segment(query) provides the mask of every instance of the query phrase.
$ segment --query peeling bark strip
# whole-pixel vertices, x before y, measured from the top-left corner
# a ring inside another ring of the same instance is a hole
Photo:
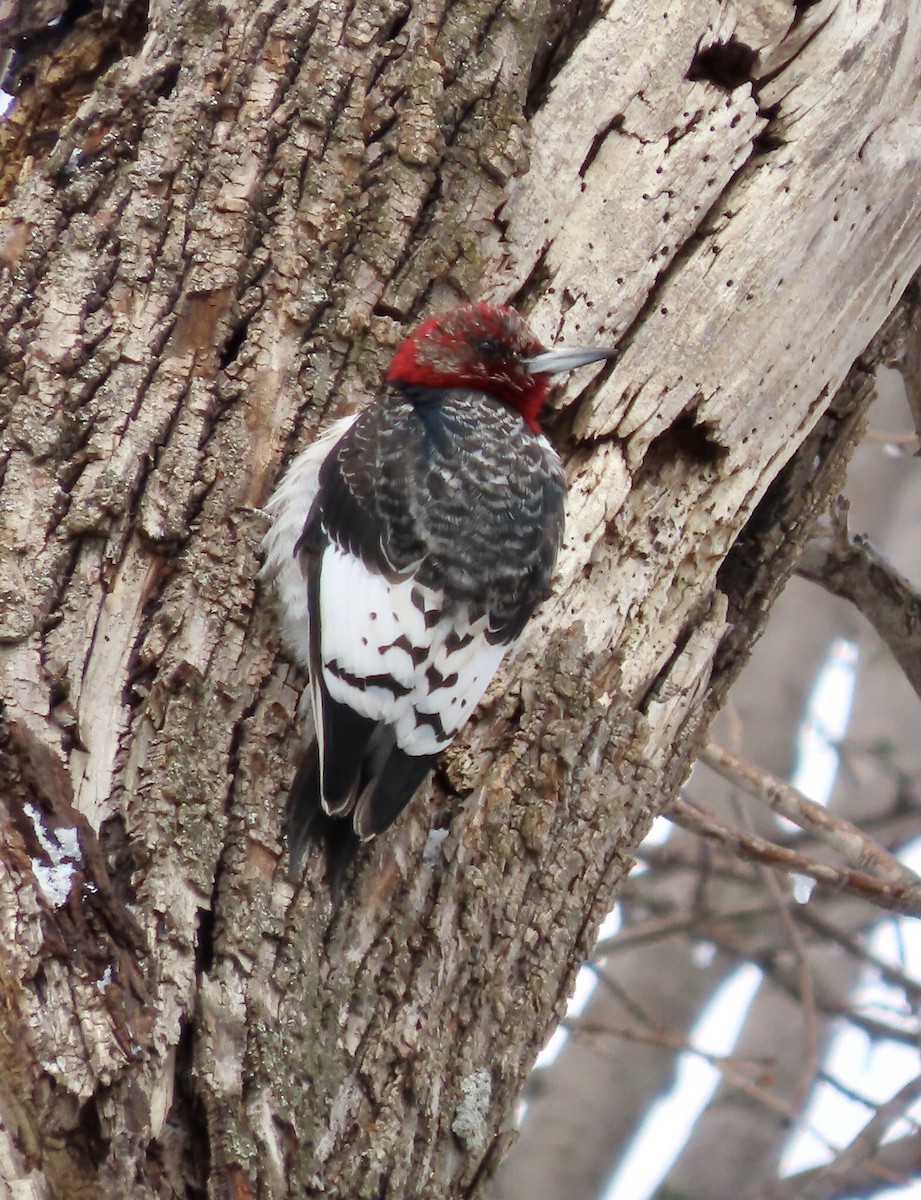
[[[716,0],[630,6],[476,3],[241,3],[223,8],[186,1],[95,9],[31,52],[0,152],[11,190],[0,233],[2,781],[2,914],[4,1171],[24,1196],[450,1196],[481,1194],[507,1139],[500,1131],[531,1061],[557,1016],[637,840],[685,776],[714,702],[745,655],[812,512],[832,487],[867,389],[846,392],[828,420],[828,401],[921,262],[918,37],[907,0],[734,11]],[[315,863],[294,895],[283,874],[278,805],[293,772],[295,691],[255,587],[261,503],[289,454],[376,387],[397,338],[421,311],[481,292],[517,302],[549,341],[624,334],[624,359],[561,400],[556,433],[569,459],[569,531],[556,590],[469,736],[446,757],[437,789],[371,854],[347,904],[331,916]],[[67,898],[42,888],[43,871],[69,866]],[[780,488],[767,488],[814,429]],[[736,39],[756,56],[709,54]],[[423,855],[433,825],[448,835]]]

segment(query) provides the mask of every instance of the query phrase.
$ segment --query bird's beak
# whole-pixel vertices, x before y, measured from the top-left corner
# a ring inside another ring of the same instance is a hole
[[[530,374],[553,374],[568,371],[601,360],[610,360],[616,357],[620,351],[616,348],[593,348],[558,347],[541,352],[523,362]]]

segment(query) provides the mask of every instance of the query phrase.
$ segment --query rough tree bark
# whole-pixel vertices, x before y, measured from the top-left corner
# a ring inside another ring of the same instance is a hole
[[[0,668],[3,674],[1,1172],[16,1196],[452,1196],[480,1194],[505,1147],[507,1115],[648,824],[676,792],[815,515],[839,480],[870,386],[837,387],[921,262],[918,29],[910,0],[735,6],[713,0],[632,4],[336,2],[112,3],[38,32],[14,3],[6,21],[19,43],[19,102],[2,130],[6,208],[0,244],[3,416]],[[314,862],[296,890],[284,878],[278,816],[298,745],[292,716],[301,679],[282,658],[256,579],[263,502],[288,455],[373,390],[404,327],[422,312],[471,294],[514,301],[547,339],[622,340],[623,359],[562,397],[549,427],[569,463],[569,532],[553,595],[422,802],[368,854],[348,900],[332,914]]]
[[[720,987],[744,962],[762,966],[766,979],[751,1007],[719,1088],[694,1126],[692,1136],[654,1195],[759,1200],[764,1181],[773,1182],[818,1065],[812,1056],[822,1050],[848,1011],[861,1021],[860,998],[848,995],[863,965],[858,955],[843,955],[834,933],[856,935],[873,927],[883,914],[864,900],[821,888],[807,905],[795,903],[789,881],[777,876],[778,896],[766,890],[760,871],[674,827],[666,846],[640,852],[647,871],[633,875],[619,893],[622,929],[597,946],[591,961],[602,980],[578,1020],[566,1020],[571,1035],[554,1062],[531,1075],[526,1088],[527,1115],[489,1193],[496,1200],[598,1200],[620,1168],[642,1126],[683,1073],[677,1052],[693,1042],[694,1028]],[[787,775],[809,688],[834,635],[860,637],[860,617],[846,605],[794,578],[772,607],[769,622],[710,733],[741,750],[748,760]],[[855,722],[848,738],[862,744],[887,736],[900,747],[898,769],[917,779],[917,709],[897,667],[880,664],[877,644],[868,630],[860,654],[863,671],[855,704],[872,707],[878,723]],[[917,835],[920,820],[897,777],[860,756],[858,770],[843,762],[830,807],[869,828],[885,845],[894,847]],[[806,834],[794,840],[779,832],[767,806],[744,798],[704,768],[686,784],[684,794],[731,826],[747,828],[829,862],[843,861]],[[856,500],[857,528],[866,529],[868,492],[879,509],[879,522],[897,521],[891,476],[918,481],[914,459],[890,460],[864,441],[847,469],[847,494]],[[901,314],[917,310],[918,297],[912,286],[842,387],[868,386],[867,366],[889,360],[902,343]],[[808,958],[802,965],[789,926],[795,921]],[[665,1170],[672,1146],[661,1146],[650,1167]],[[911,545],[915,523],[902,523],[898,531]],[[816,1003],[804,994],[803,970],[808,970]],[[904,403],[888,416],[909,422]],[[860,1185],[850,1178],[840,1194],[855,1194]],[[798,1178],[783,1181],[795,1196]],[[847,408],[853,402],[842,395],[836,404]],[[700,952],[714,955],[704,967]],[[869,524],[875,540],[881,527]]]

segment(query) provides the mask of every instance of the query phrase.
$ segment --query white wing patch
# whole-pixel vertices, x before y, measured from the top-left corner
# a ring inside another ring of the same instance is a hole
[[[444,597],[440,591],[422,587],[410,576],[393,583],[332,542],[323,553],[320,580],[320,617],[323,684],[331,696],[362,715],[394,726],[397,744],[407,755],[434,755],[450,743],[471,714],[497,670],[509,646],[489,643],[485,616],[472,623],[463,609],[443,616]],[[259,577],[275,587],[282,639],[290,655],[310,673],[310,649],[307,583],[296,549],[318,490],[318,475],[323,462],[357,417],[352,416],[333,423],[328,432],[295,458],[265,509],[273,523],[263,539],[265,558]],[[318,680],[312,680],[310,692],[316,717],[323,699]]]
[[[400,690],[411,691],[415,679],[411,654],[403,646],[418,645],[424,633],[423,615],[414,610],[418,619],[414,627],[403,624],[406,616],[396,594],[407,585],[390,585],[384,576],[369,569],[356,557],[332,542],[323,553],[320,578],[320,630],[324,681],[331,696],[366,717],[391,721],[390,714],[393,701]],[[393,681],[390,687],[374,683],[376,678]]]
[[[353,415],[336,421],[324,436],[313,443],[293,461],[278,487],[264,508],[273,523],[263,539],[264,562],[258,576],[275,587],[277,611],[283,642],[294,659],[309,673],[309,624],[306,582],[299,559],[294,552],[318,490],[318,475],[323,462],[357,417]]]
[[[462,611],[442,616],[443,598],[441,592],[419,586],[411,576],[393,583],[332,543],[323,554],[320,581],[321,650],[324,684],[331,697],[369,718],[394,727],[397,744],[405,753],[416,756],[435,754],[448,745],[472,712],[495,673],[508,647],[487,641],[485,616],[472,623]]]

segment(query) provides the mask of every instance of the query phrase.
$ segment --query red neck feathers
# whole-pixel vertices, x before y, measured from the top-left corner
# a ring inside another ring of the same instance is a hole
[[[516,409],[532,430],[539,432],[538,415],[545,401],[549,385],[549,375],[529,371],[529,359],[544,349],[516,312],[505,307],[475,302],[430,318],[414,330],[397,349],[386,377],[389,383],[436,389],[467,387],[487,393]]]

